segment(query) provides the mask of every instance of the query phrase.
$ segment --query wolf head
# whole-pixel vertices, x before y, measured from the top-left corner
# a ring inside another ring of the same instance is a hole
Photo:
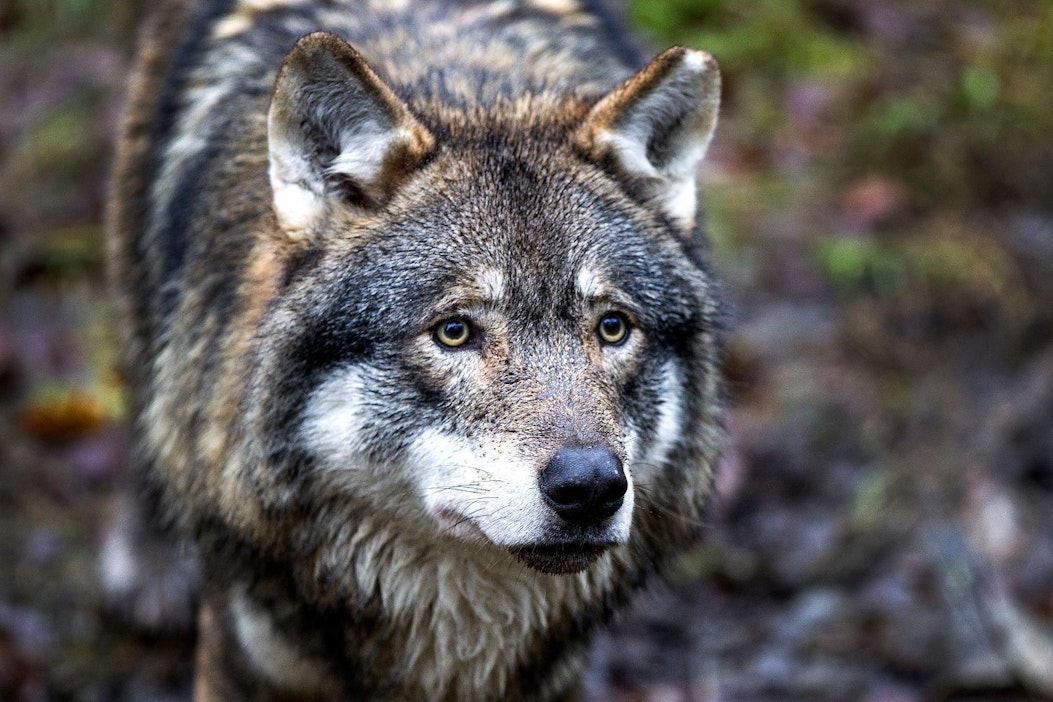
[[[259,339],[261,365],[253,390],[267,463],[277,467],[258,487],[274,505],[291,505],[304,490],[319,493],[348,513],[382,514],[407,535],[433,540],[436,548],[497,549],[545,573],[579,572],[612,547],[677,531],[696,521],[707,494],[718,420],[712,284],[702,264],[696,222],[696,172],[714,130],[719,98],[719,71],[708,54],[672,48],[605,96],[532,94],[484,108],[397,95],[351,46],[329,33],[300,39],[279,72],[268,118],[270,172],[275,220],[288,252],[285,275]]]

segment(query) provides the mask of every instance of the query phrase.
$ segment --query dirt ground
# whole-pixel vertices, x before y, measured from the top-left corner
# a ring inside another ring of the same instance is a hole
[[[638,1],[629,8],[632,21],[656,47],[678,42],[715,52],[725,75],[725,109],[702,179],[708,227],[727,302],[731,440],[718,479],[719,496],[703,543],[682,560],[671,583],[646,595],[598,641],[584,685],[589,700],[866,700],[1053,700],[1053,108],[1053,3],[1013,1],[769,0],[747,3],[716,0]],[[192,633],[139,634],[104,613],[96,573],[96,554],[120,478],[125,445],[120,384],[113,371],[114,329],[103,281],[101,211],[113,132],[139,5],[98,0],[0,0],[0,700],[187,700]]]

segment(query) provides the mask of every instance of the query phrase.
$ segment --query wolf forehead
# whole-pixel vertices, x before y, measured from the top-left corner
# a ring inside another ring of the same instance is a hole
[[[709,282],[703,268],[685,255],[685,244],[664,230],[649,213],[593,182],[575,183],[562,163],[547,173],[537,164],[501,157],[501,165],[480,164],[478,171],[450,180],[423,173],[422,180],[441,180],[440,188],[422,188],[364,226],[358,223],[336,224],[333,232],[295,276],[287,297],[303,319],[319,314],[318,329],[332,331],[341,319],[351,323],[382,324],[384,336],[411,335],[440,315],[465,313],[480,305],[525,323],[575,318],[589,305],[624,307],[654,334],[677,328],[686,333],[703,322]]]

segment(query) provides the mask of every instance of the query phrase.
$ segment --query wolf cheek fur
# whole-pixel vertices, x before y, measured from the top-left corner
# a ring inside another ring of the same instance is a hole
[[[205,579],[196,689],[199,699],[295,696],[409,699],[551,699],[567,694],[582,663],[588,636],[643,581],[697,538],[721,435],[715,296],[698,233],[695,175],[715,127],[719,94],[717,65],[704,53],[674,47],[633,75],[603,24],[570,3],[467,5],[379,3],[368,11],[326,2],[202,2],[167,6],[154,30],[162,43],[170,31],[184,36],[170,52],[147,41],[123,134],[111,218],[115,279],[125,319],[137,458],[167,517],[199,544]]]

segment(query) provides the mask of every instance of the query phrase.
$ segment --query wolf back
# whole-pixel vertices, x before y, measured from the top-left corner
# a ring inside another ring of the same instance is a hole
[[[640,586],[698,538],[721,438],[717,297],[697,221],[695,173],[715,128],[720,74],[709,55],[677,47],[643,65],[607,14],[571,0],[484,3],[190,0],[162,4],[146,25],[122,131],[109,214],[112,273],[122,318],[136,469],[163,519],[197,542],[205,574],[196,688],[197,698],[556,699],[571,690],[591,633]]]

